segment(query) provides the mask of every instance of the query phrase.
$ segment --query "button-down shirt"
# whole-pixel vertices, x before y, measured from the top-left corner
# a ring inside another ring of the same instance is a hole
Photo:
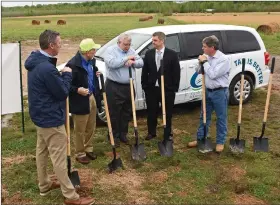
[[[47,57],[53,58],[55,57],[48,54],[48,53],[42,50],[40,50],[40,53],[46,56]]]
[[[88,84],[89,94],[94,93],[95,87],[94,82],[93,78],[94,80],[94,75],[93,68],[91,62],[91,60],[87,61],[89,60],[87,60],[80,54],[81,55],[82,63],[83,68],[85,69],[88,75]]]
[[[143,61],[141,57],[137,54],[135,50],[131,48],[126,52],[121,49],[118,45],[114,45],[110,47],[109,47],[106,54],[104,58],[106,69],[107,78],[118,83],[129,84],[129,70],[127,66],[125,64],[128,60],[128,56],[135,56],[135,59],[134,68],[142,68],[143,64]],[[132,77],[134,80],[135,76],[135,71],[136,70],[132,69]]]
[[[163,59],[165,48],[164,46],[161,50],[156,50],[155,54],[156,64],[158,63],[157,60],[159,53],[160,52],[161,57],[160,55],[161,58],[159,59]],[[155,86],[159,86],[158,81],[157,79]],[[158,71],[160,66],[158,65],[157,65],[157,69]]]
[[[205,74],[205,84],[206,88],[213,89],[221,87],[229,87],[229,79],[230,65],[230,61],[229,57],[222,53],[221,51],[217,50],[214,56],[213,57],[209,56],[207,56],[207,58],[208,62],[203,63]]]

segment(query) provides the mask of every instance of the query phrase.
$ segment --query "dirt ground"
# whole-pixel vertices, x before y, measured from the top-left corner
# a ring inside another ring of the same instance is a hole
[[[242,24],[255,24],[259,25],[273,22],[280,23],[280,13],[278,12],[274,12],[269,14],[266,12],[261,12],[259,13],[213,13],[215,14],[207,13],[193,13],[183,14],[181,13],[173,14],[173,18],[177,20],[180,20],[193,23],[210,23],[217,22],[221,23]]]

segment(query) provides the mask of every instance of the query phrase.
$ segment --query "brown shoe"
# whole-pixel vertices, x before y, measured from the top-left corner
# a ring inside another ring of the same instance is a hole
[[[65,205],[90,205],[94,204],[94,199],[89,197],[80,197],[79,199],[75,200],[65,199],[64,202]]]
[[[52,190],[60,188],[60,183],[55,181],[53,182],[52,183],[50,187],[47,191],[43,192],[40,192],[40,196],[44,196],[48,195],[51,191]]]
[[[224,149],[224,145],[222,144],[217,144],[216,147],[216,152],[221,153]]]
[[[92,152],[86,152],[86,156],[90,159],[93,160],[97,159],[97,156]]]
[[[76,159],[79,163],[84,164],[89,164],[90,163],[90,159],[86,156],[82,157],[76,157]]]
[[[197,146],[197,141],[191,141],[193,142],[189,142],[187,146],[190,148],[198,147]]]

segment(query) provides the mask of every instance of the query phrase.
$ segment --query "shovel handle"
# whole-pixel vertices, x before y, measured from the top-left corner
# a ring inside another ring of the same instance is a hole
[[[268,91],[266,101],[264,116],[263,122],[265,123],[267,120],[268,111],[270,98],[271,94],[272,82],[273,75],[275,63],[275,57],[272,58],[271,72],[269,78]]]
[[[242,67],[241,78],[240,93],[239,107],[238,120],[238,124],[241,124],[242,109],[243,99],[244,82],[244,78],[245,64],[245,58],[243,58],[242,61]]]
[[[70,156],[71,155],[70,144],[70,128],[69,113],[69,99],[67,96],[66,103],[66,126],[67,142],[67,156]]]
[[[164,80],[164,71],[163,60],[160,61],[161,65],[160,67],[161,69],[161,86],[162,102],[162,107],[163,121],[163,125],[166,126],[166,114],[165,99],[165,95]]]
[[[105,94],[104,78],[103,74],[100,74],[100,78],[102,87],[103,101],[104,99],[105,110],[107,122],[109,133],[110,141],[112,146],[114,147],[115,146],[114,137],[113,139],[112,129],[110,117],[108,106],[106,92]]]
[[[205,85],[205,80],[204,71],[204,67],[205,66],[201,65],[202,79],[202,100],[203,106],[202,104],[203,110],[203,124],[206,125],[206,95],[205,90],[206,92]]]
[[[129,67],[130,84],[131,100],[132,106],[133,118],[134,128],[137,128],[136,111],[134,97],[134,88],[133,90],[134,86],[133,83],[132,74],[131,67]]]

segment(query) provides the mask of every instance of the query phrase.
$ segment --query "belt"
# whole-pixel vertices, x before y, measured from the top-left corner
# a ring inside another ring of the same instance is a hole
[[[207,88],[207,91],[211,92],[219,90],[226,89],[228,87],[221,87],[212,89]]]
[[[129,83],[120,83],[107,78],[108,81],[114,83],[118,85],[127,86],[131,84]]]

